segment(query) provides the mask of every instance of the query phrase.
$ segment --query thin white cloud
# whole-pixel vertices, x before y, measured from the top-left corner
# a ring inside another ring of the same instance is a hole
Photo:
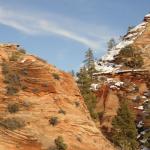
[[[52,34],[70,39],[71,39],[87,46],[96,49],[100,48],[101,44],[102,46],[104,42],[112,37],[112,35],[108,34],[108,28],[102,28],[94,26],[89,26],[79,21],[75,21],[69,18],[64,17],[59,15],[51,14],[49,18],[44,18],[45,15],[43,16],[35,14],[32,12],[29,13],[33,15],[28,14],[18,10],[17,11],[9,9],[6,9],[1,6],[0,7],[0,24],[6,25],[10,27],[14,28],[24,33],[31,35],[38,35],[36,34],[42,35],[40,34],[47,35]]]

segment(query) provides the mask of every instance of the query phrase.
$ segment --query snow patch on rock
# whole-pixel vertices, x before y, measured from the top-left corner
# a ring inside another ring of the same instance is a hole
[[[95,63],[95,68],[98,72],[99,71],[106,73],[114,72],[114,70],[118,70],[119,68],[120,67],[112,66],[110,62],[111,62],[115,59],[115,55],[116,56],[120,53],[121,49],[129,45],[133,44],[136,39],[144,32],[147,24],[147,21],[144,21],[132,29],[128,31],[128,33],[124,36],[122,41],[120,42],[109,51],[108,51],[106,55],[104,55],[100,61]],[[149,14],[144,17],[150,17],[150,14]]]

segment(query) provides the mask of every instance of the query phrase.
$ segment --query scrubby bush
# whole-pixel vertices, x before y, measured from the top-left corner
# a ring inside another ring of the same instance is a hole
[[[21,89],[24,90],[26,90],[28,87],[24,85],[21,85]]]
[[[144,135],[144,137],[143,137],[146,142],[145,141],[144,146],[148,148],[149,150],[150,148],[150,130],[148,130]]]
[[[140,53],[139,49],[136,49],[138,48],[131,46],[133,45],[128,45],[130,46],[125,46],[127,47],[122,48],[119,54],[116,59],[117,63],[122,63],[122,61],[124,65],[131,68],[138,68],[142,67],[143,63],[143,59]]]
[[[80,106],[80,103],[77,101],[75,101],[75,106],[78,107]]]
[[[2,65],[2,72],[4,76],[4,83],[8,84],[7,85],[6,90],[7,90],[7,94],[9,95],[13,95],[17,93],[18,92],[19,92],[21,84],[20,80],[20,76],[10,67],[8,63],[4,62]]]
[[[57,73],[53,73],[52,75],[54,79],[59,80],[60,78],[60,77]]]
[[[77,142],[78,140],[81,144],[82,142],[82,141],[81,137],[77,136],[76,140],[77,138]]]
[[[21,71],[21,74],[26,75],[28,75],[28,69],[27,68],[23,68]]]
[[[13,130],[21,128],[25,126],[25,121],[24,120],[20,118],[17,118],[13,117],[15,118],[11,118],[1,119],[0,122],[0,126],[2,126],[8,129]]]
[[[3,74],[7,74],[9,71],[9,67],[8,63],[4,62],[3,64],[2,62],[2,70]]]
[[[61,109],[57,112],[65,115],[66,113],[66,111],[62,109]]]
[[[9,73],[5,75],[5,79],[4,82],[12,85],[20,85],[20,76],[19,78],[18,74],[13,73]]]
[[[29,108],[33,105],[32,104],[30,101],[26,100],[25,99],[22,103],[23,106],[27,108]]]
[[[18,61],[20,58],[22,54],[23,53],[21,53],[18,51],[15,52],[14,51],[9,59],[11,61]]]
[[[55,140],[56,148],[56,150],[67,150],[67,144],[65,144],[62,136],[58,136]]]
[[[128,60],[129,59],[125,60],[124,64],[129,67],[132,68],[138,68],[142,67],[143,63],[143,58],[140,56],[136,56],[132,58],[131,58]]]
[[[54,116],[50,118],[49,121],[50,125],[55,126],[58,124],[58,117],[54,117]]]
[[[128,46],[127,46],[121,49],[120,54],[121,56],[126,57],[134,57],[135,55],[135,48],[134,48],[130,45]]]
[[[23,54],[26,54],[26,50],[22,48],[21,47],[18,51]]]
[[[38,93],[39,91],[39,89],[37,88],[35,88],[33,89],[32,90],[33,93]]]
[[[18,91],[19,93],[19,89],[15,87],[11,86],[6,87],[7,89],[7,95],[15,95]]]
[[[44,87],[48,87],[50,85],[47,83],[43,83],[42,86]]]
[[[10,113],[17,113],[15,112],[19,111],[19,104],[17,103],[12,103],[7,105],[9,106],[7,108]]]

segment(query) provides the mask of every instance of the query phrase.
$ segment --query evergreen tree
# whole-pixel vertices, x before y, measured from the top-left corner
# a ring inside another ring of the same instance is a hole
[[[75,77],[75,73],[74,70],[71,70],[69,73],[74,77]]]
[[[134,26],[129,26],[127,32],[128,30],[128,32],[134,28]]]
[[[137,150],[138,148],[138,144],[136,140],[137,132],[136,127],[134,122],[134,118],[127,105],[126,100],[123,100],[120,105],[120,109],[118,111],[117,115],[114,119],[112,123],[113,126],[112,137],[111,137],[114,144],[115,144],[121,148],[121,150]]]
[[[108,46],[108,51],[110,51],[116,44],[115,40],[113,39],[115,38],[111,38],[108,42],[107,44]]]
[[[84,63],[86,68],[87,68],[89,76],[92,78],[92,74],[95,72],[95,68],[94,59],[93,50],[90,49],[90,48],[86,51],[85,56],[85,60],[83,61]]]
[[[89,111],[92,118],[95,119],[97,118],[97,113],[95,111],[96,101],[96,97],[94,93],[90,90],[90,87],[93,81],[92,76],[92,75],[95,71],[94,60],[93,51],[90,49],[89,48],[85,55],[84,65],[77,74],[78,80],[77,82],[80,89],[82,95]]]
[[[82,70],[81,68],[79,73],[77,73],[78,80],[77,82],[82,95],[84,99],[85,103],[86,104],[92,118],[95,119],[97,118],[97,113],[95,111],[96,101],[96,97],[94,93],[90,90],[90,88],[92,81],[88,73],[88,71],[85,66],[84,68],[83,66]]]
[[[144,138],[143,136],[144,140],[146,140],[146,143],[145,141],[144,146],[150,149],[150,130],[149,130],[144,134]]]

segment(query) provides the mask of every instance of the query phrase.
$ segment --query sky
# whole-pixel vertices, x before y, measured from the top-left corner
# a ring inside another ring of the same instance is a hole
[[[90,48],[93,49],[95,57],[99,59],[106,53],[107,49],[107,42],[112,38],[119,39],[120,36],[125,34],[127,30],[128,26],[134,26],[141,22],[146,14],[150,12],[150,0],[0,0],[0,43],[16,43],[20,45],[29,53],[37,55],[46,60],[50,63],[65,71],[78,70],[84,59],[85,52]]]

